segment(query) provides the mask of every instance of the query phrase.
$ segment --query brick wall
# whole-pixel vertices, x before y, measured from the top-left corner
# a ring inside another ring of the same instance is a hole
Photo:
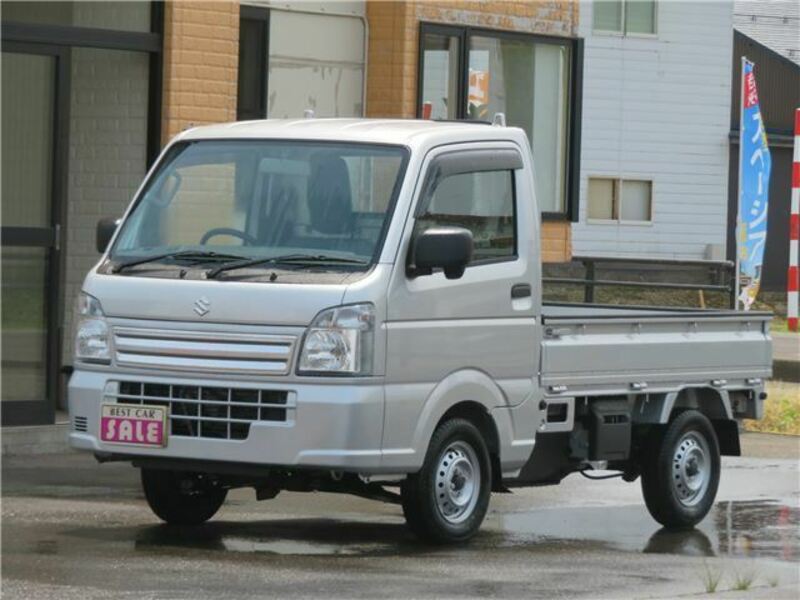
[[[165,143],[179,132],[191,126],[236,120],[239,19],[239,5],[238,1],[222,2],[181,2],[173,0],[165,4],[164,33],[164,82],[162,116],[162,138]]]
[[[366,115],[371,117],[412,118],[416,116],[419,25],[421,21],[458,25],[467,25],[531,33],[568,36],[577,36],[579,5],[577,0],[517,1],[411,1],[367,2],[367,16],[369,23],[369,37]],[[550,262],[568,261],[571,257],[571,224],[563,221],[544,221],[542,225],[542,244],[543,260]]]
[[[412,12],[413,2],[384,2],[368,1],[367,6],[367,17],[369,26],[367,91],[367,116],[372,117],[403,118],[413,118],[416,113],[416,80],[418,40],[418,25]]]
[[[543,221],[541,229],[541,239],[542,261],[550,263],[566,262],[571,259],[572,254],[571,223],[567,221]]]

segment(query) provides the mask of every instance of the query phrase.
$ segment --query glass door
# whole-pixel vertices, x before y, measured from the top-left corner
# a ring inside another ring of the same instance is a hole
[[[67,57],[60,48],[34,44],[2,43],[2,203],[0,240],[2,265],[2,394],[2,425],[40,424],[53,422],[58,384],[60,336],[58,307],[60,271],[59,236],[60,232],[64,165],[62,128],[66,126],[65,101]]]

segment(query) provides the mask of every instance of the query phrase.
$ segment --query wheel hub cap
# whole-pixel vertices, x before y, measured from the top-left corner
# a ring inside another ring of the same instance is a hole
[[[451,523],[458,523],[464,521],[471,515],[478,500],[480,483],[480,468],[475,451],[466,442],[455,442],[448,446],[440,456],[438,461],[435,482],[435,491],[437,508],[444,519]]]
[[[681,503],[687,506],[694,505],[702,499],[709,484],[711,471],[709,448],[704,438],[693,432],[689,432],[680,439],[673,454],[672,467],[672,483],[676,496]]]

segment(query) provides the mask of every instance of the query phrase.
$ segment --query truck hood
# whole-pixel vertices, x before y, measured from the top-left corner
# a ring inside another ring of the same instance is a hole
[[[260,283],[239,281],[185,280],[99,274],[93,271],[84,282],[84,291],[98,299],[107,317],[206,323],[224,323],[258,325],[288,325],[307,326],[322,309],[341,304],[347,287],[345,276],[338,283]]]

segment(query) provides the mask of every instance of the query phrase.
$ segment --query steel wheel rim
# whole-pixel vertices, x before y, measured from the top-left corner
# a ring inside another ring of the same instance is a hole
[[[480,492],[481,472],[477,454],[470,445],[462,441],[456,441],[449,444],[441,454],[437,462],[435,481],[435,492],[437,509],[444,520],[452,524],[458,524],[469,518],[473,512],[477,503]]]
[[[695,432],[688,432],[680,438],[673,453],[671,478],[673,489],[679,502],[685,506],[694,506],[703,499],[710,483],[712,466],[711,461],[711,453],[707,442],[703,436]]]

